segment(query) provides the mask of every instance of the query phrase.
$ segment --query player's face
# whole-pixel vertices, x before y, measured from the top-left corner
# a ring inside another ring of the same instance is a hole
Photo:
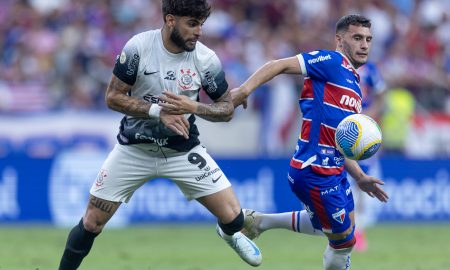
[[[372,36],[369,28],[361,26],[350,25],[348,31],[341,33],[337,34],[336,38],[338,46],[338,50],[340,51],[348,58],[355,68],[357,68],[363,65],[367,62],[372,40]]]
[[[170,35],[171,41],[179,48],[185,51],[194,51],[196,43],[202,34],[202,27],[204,20],[201,21],[197,19],[190,17],[182,17],[176,16],[175,24]]]

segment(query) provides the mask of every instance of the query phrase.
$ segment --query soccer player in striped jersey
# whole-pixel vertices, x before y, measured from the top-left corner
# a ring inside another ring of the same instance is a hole
[[[347,159],[336,149],[334,138],[335,130],[340,121],[348,115],[362,112],[362,94],[359,86],[360,78],[356,70],[367,62],[372,40],[370,20],[360,15],[350,15],[342,17],[337,23],[335,39],[337,47],[335,51],[321,50],[298,54],[292,57],[270,61],[257,70],[245,83],[231,91],[235,108],[242,104],[246,108],[246,99],[255,89],[280,74],[296,74],[304,76],[304,84],[299,102],[303,118],[300,135],[296,146],[296,150],[290,162],[288,181],[292,190],[304,205],[306,211],[282,216],[271,221],[282,223],[279,227],[293,228],[311,234],[325,235],[329,241],[323,256],[323,265],[326,270],[349,269],[351,252],[355,243],[355,224],[353,195],[347,177],[347,172],[354,178],[361,190],[383,202],[387,202],[388,196],[381,187],[382,181],[363,172],[356,161]],[[258,224],[266,224],[265,215],[252,219],[252,210],[247,210],[249,223]],[[292,215],[298,219],[293,223]]]

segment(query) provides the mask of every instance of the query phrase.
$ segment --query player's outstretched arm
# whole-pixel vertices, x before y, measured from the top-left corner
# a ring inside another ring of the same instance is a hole
[[[246,99],[256,88],[265,83],[271,80],[276,76],[280,74],[303,74],[297,56],[292,57],[275,60],[272,60],[268,62],[261,67],[248,78],[246,82],[239,87],[231,90],[232,94],[233,104],[235,108],[242,104],[246,109],[247,103]]]
[[[232,102],[231,96],[229,91],[225,92],[221,97],[216,100],[211,104],[207,104],[191,100],[187,96],[179,95],[166,91],[160,96],[160,100],[164,102],[158,103],[163,109],[161,110],[173,114],[194,114],[209,121],[216,122],[226,122],[232,119],[234,108]]]
[[[384,185],[384,182],[374,177],[368,175],[364,173],[357,162],[353,160],[346,158],[345,161],[345,168],[349,174],[354,178],[360,189],[367,193],[369,196],[374,197],[383,202],[387,202],[388,198],[389,198],[387,194],[379,185]]]

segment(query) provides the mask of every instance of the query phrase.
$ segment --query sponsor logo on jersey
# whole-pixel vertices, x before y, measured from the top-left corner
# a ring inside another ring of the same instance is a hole
[[[321,195],[325,195],[330,194],[334,192],[338,191],[339,187],[339,185],[335,185],[337,186],[321,191]]]
[[[344,156],[339,156],[341,157],[334,157],[334,161],[337,166],[341,165],[344,161],[345,160]]]
[[[166,77],[163,78],[166,80],[174,80],[172,81],[176,80],[175,73],[174,71],[169,71],[166,73]]]
[[[335,154],[335,150],[334,149],[326,148],[321,148],[320,151],[321,154],[326,155],[333,155]]]
[[[190,68],[186,70],[182,69],[180,70],[181,76],[178,81],[178,85],[182,90],[186,90],[191,89],[191,88],[193,85],[193,76],[194,78],[197,74],[195,72],[191,72]]]
[[[351,188],[350,187],[346,189],[346,195],[348,196],[351,192]]]
[[[147,136],[143,134],[137,133],[135,135],[135,139],[142,140],[149,140],[156,144],[160,146],[163,146],[168,145],[168,139],[170,138],[156,138]]]
[[[126,74],[130,76],[134,74],[135,74],[135,70],[137,65],[138,65],[140,57],[138,54],[134,54],[132,59],[130,59],[128,63],[127,68]]]
[[[346,212],[344,208],[339,211],[333,214],[332,215],[333,219],[334,219],[341,224],[343,224],[344,220],[345,220],[345,216]]]
[[[347,106],[348,106],[355,109],[357,113],[360,113],[362,110],[362,105],[361,100],[358,100],[353,97],[351,97],[347,95],[342,95],[340,100],[340,104]]]
[[[307,61],[309,64],[313,64],[324,61],[329,60],[331,60],[331,55],[329,54],[325,56],[323,56],[321,55],[315,58],[311,59]]]
[[[144,75],[149,75],[154,74],[159,72],[160,71],[149,72],[148,73],[146,69],[144,72]]]
[[[208,70],[205,74],[205,76],[208,86],[208,90],[207,88],[208,93],[212,93],[216,92],[216,91],[218,87],[211,72],[209,71]]]
[[[200,175],[195,177],[196,181],[200,181],[208,177],[213,175],[215,173],[219,171],[221,171],[221,169],[220,168],[216,168],[210,171],[208,171]],[[221,177],[217,178],[215,179],[217,180]]]
[[[326,158],[322,160],[322,166],[328,166],[329,161],[329,157],[326,157]]]
[[[213,177],[212,181],[214,183],[216,183],[223,175],[222,173],[220,176],[214,179]]]
[[[147,94],[143,96],[143,99],[148,102],[152,103],[157,104],[160,102],[162,102],[159,97],[149,94]]]

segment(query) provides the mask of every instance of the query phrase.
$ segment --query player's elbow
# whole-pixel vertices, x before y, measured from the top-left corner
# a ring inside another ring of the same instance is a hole
[[[108,108],[112,110],[115,110],[117,102],[116,101],[116,95],[111,91],[107,91],[105,95],[105,102]]]
[[[228,104],[227,109],[224,111],[226,111],[224,115],[224,122],[230,122],[234,115],[234,106],[232,102],[231,102],[229,103]]]
[[[229,110],[231,111],[225,115],[224,116],[224,122],[228,122],[231,121],[232,117],[233,119],[234,113],[234,108],[233,110]]]

